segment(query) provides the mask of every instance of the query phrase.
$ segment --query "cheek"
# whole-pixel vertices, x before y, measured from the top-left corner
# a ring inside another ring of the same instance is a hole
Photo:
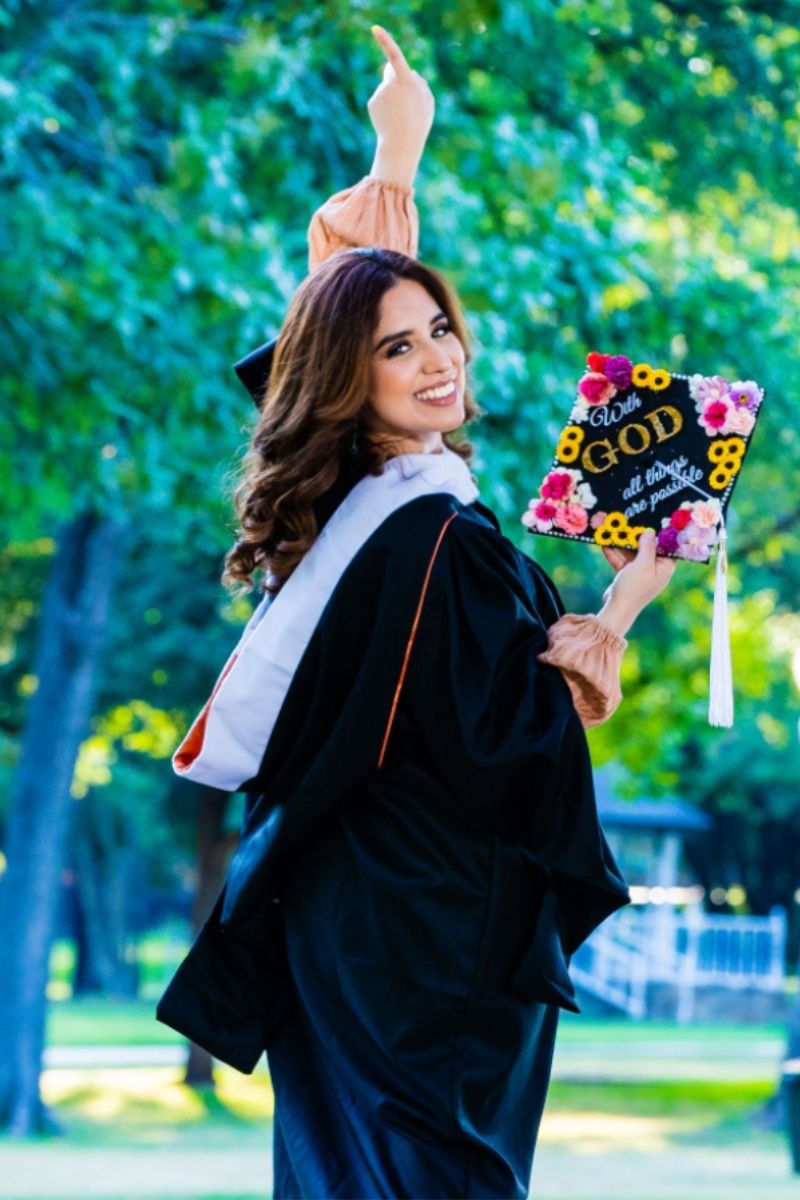
[[[410,384],[414,377],[413,367],[409,367],[402,358],[394,360],[385,360],[373,366],[370,378],[372,403],[379,407],[382,400],[390,402],[399,396],[408,395]]]
[[[456,369],[461,373],[465,372],[466,364],[466,356],[464,348],[460,342],[454,337],[447,349],[448,356]]]

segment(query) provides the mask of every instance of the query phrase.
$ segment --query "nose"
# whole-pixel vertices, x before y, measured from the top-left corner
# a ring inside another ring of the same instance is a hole
[[[425,374],[437,374],[452,371],[454,364],[450,354],[438,339],[430,339],[426,354],[423,369]]]

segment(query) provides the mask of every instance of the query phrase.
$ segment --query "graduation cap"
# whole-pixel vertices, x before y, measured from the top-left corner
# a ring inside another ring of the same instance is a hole
[[[626,355],[590,353],[569,418],[561,431],[552,462],[521,521],[534,533],[635,550],[644,529],[656,531],[658,554],[706,564],[716,549],[716,571],[709,716],[710,724],[730,726],[734,717],[727,619],[727,543],[726,512],[750,444],[765,390],[751,379],[729,380],[719,375],[682,375],[642,362],[635,365]]]
[[[234,364],[233,368],[237,376],[248,391],[259,409],[262,403],[265,388],[270,375],[277,339],[273,339],[254,350]]]

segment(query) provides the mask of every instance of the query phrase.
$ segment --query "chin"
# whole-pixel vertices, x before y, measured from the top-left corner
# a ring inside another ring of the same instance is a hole
[[[458,405],[456,411],[449,413],[443,413],[441,419],[436,425],[440,432],[453,432],[462,426],[466,419],[463,407]]]

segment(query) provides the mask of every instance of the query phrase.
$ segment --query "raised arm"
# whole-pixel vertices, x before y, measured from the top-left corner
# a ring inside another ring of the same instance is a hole
[[[395,40],[381,26],[373,26],[372,31],[387,59],[382,81],[368,101],[367,108],[376,136],[376,150],[369,177],[412,188],[434,118],[435,102],[430,87],[418,72],[412,70]]]
[[[313,269],[333,253],[352,246],[380,246],[416,257],[418,242],[418,216],[413,197],[413,184],[433,120],[434,98],[426,81],[411,68],[394,39],[379,26],[373,26],[373,34],[386,57],[383,79],[368,102],[368,111],[376,136],[376,150],[370,173],[354,186],[336,193],[314,214],[309,229],[309,269]]]

